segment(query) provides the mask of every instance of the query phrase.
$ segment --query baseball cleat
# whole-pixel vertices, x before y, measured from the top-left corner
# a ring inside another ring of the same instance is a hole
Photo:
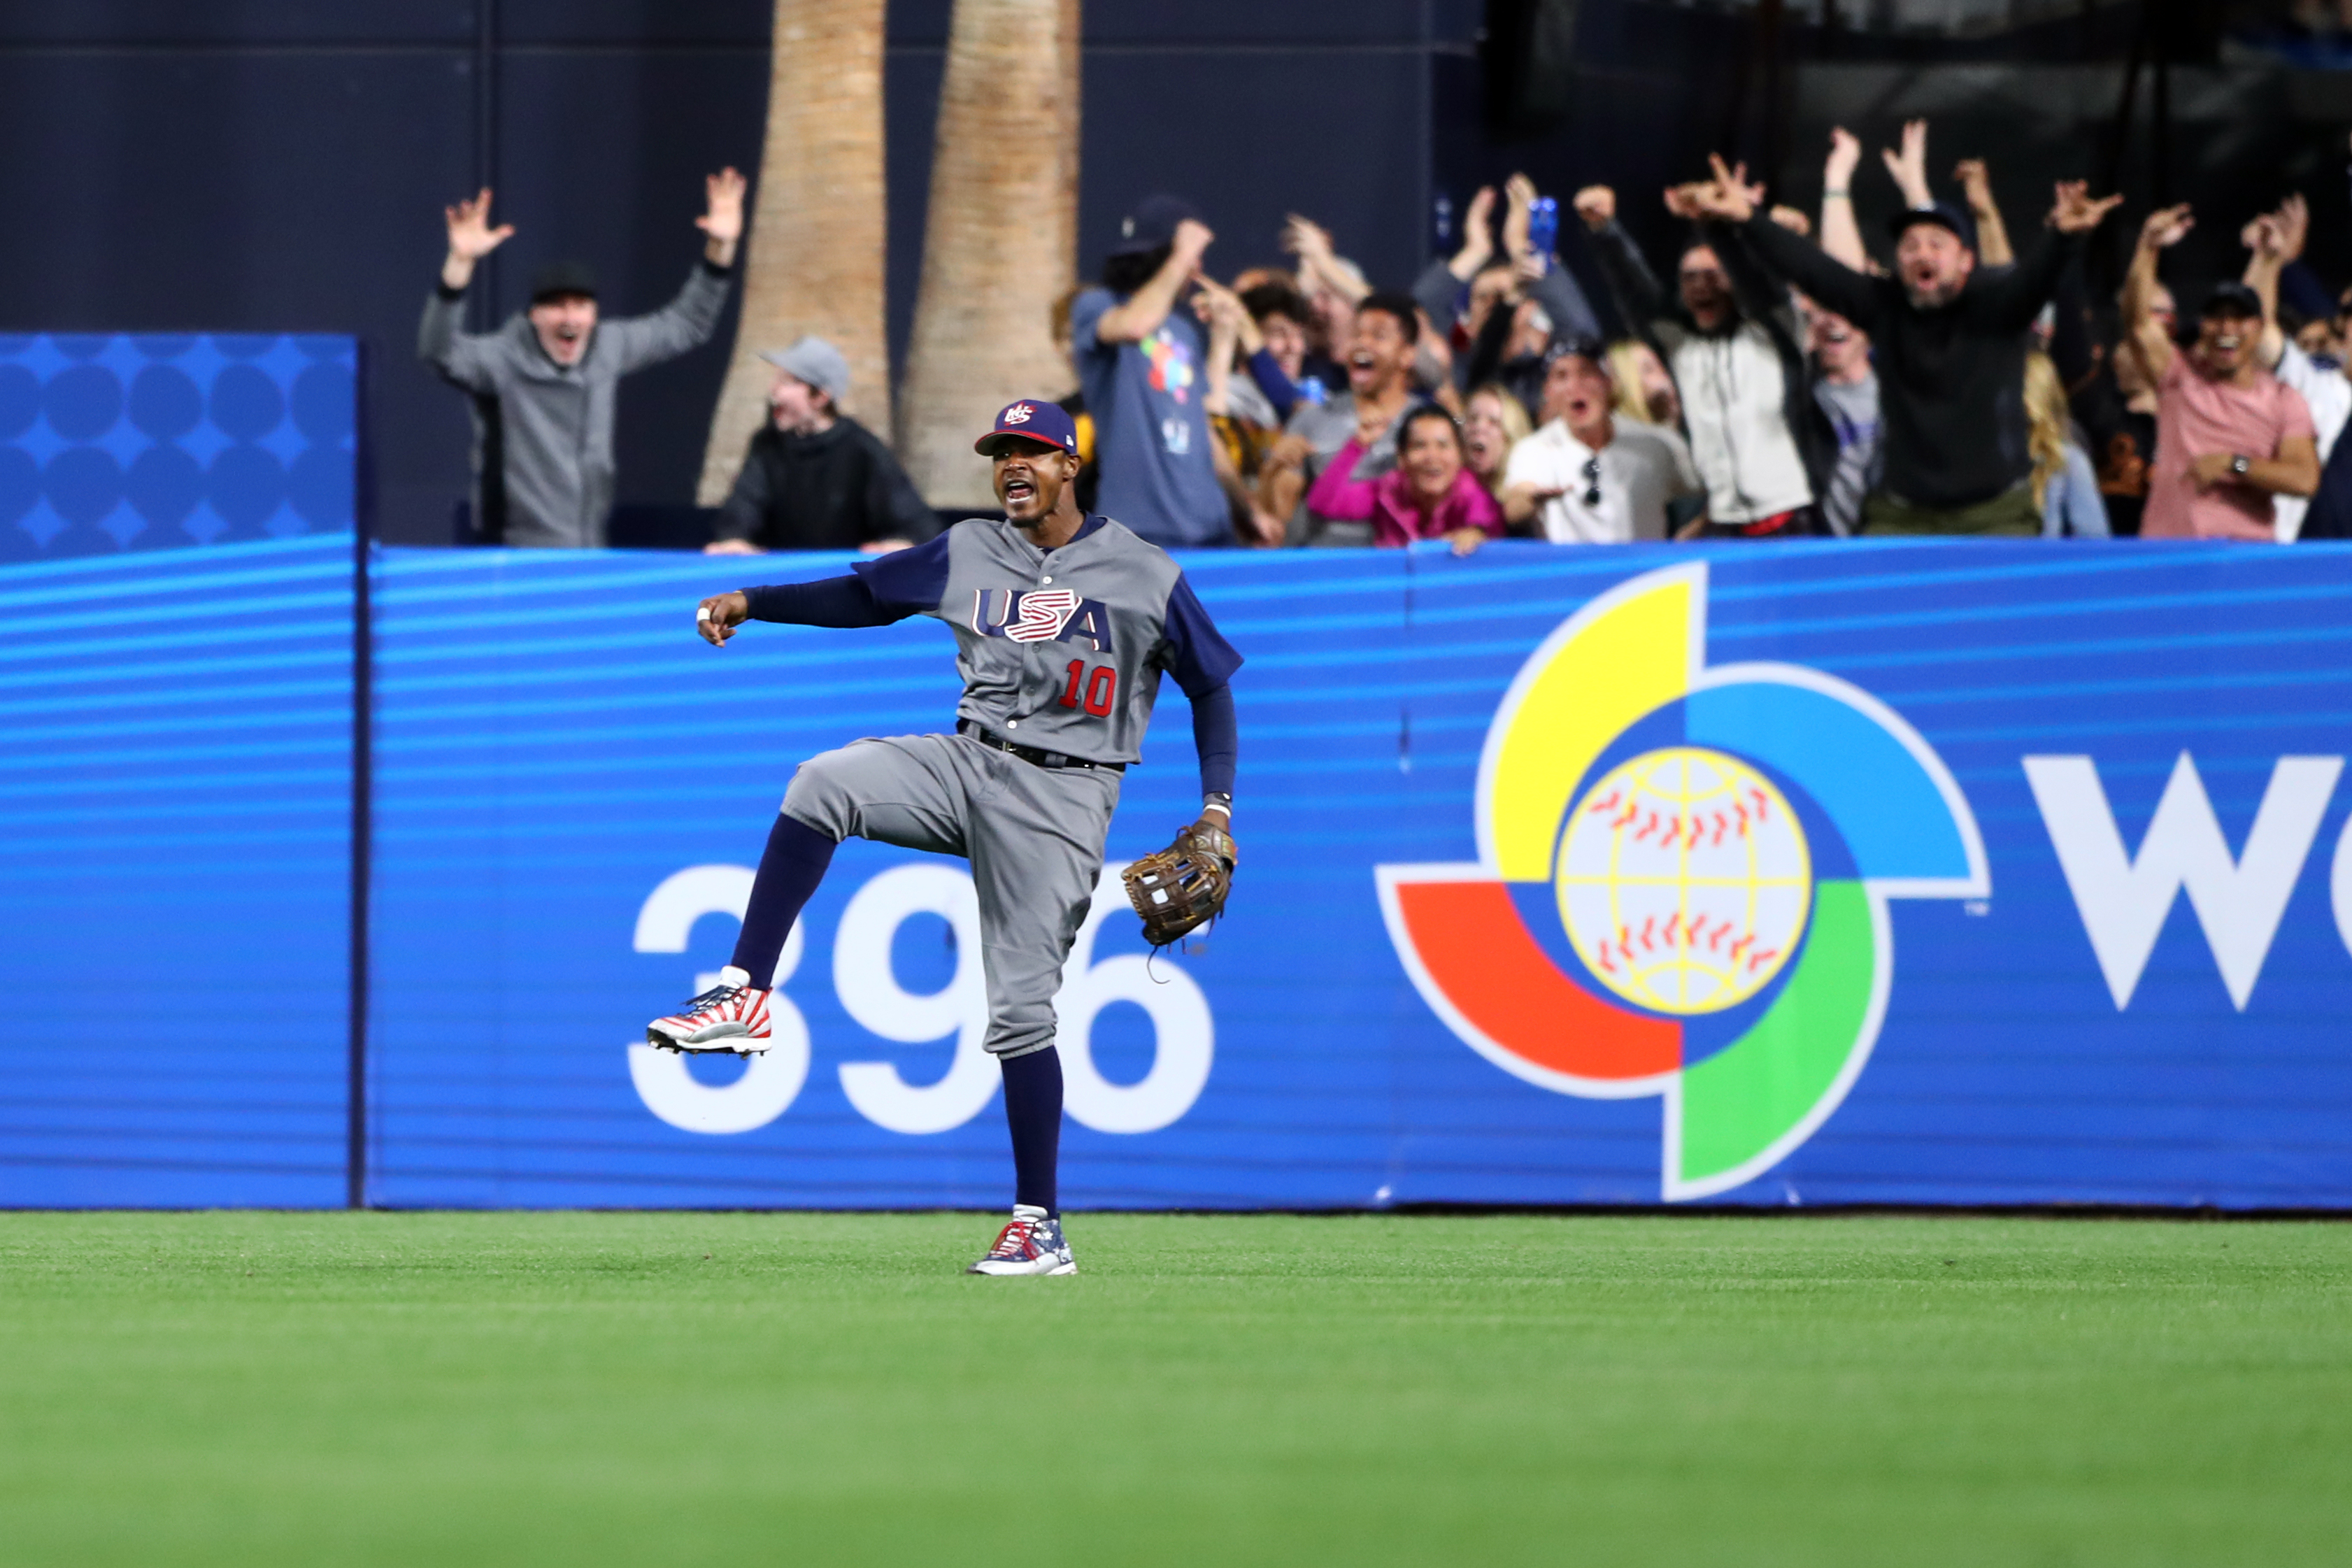
[[[1012,1222],[1005,1226],[989,1252],[967,1268],[968,1273],[991,1276],[1076,1274],[1077,1268],[1058,1219],[1032,1205],[1015,1205]]]
[[[719,971],[719,984],[687,1003],[677,1014],[658,1018],[646,1026],[646,1041],[653,1046],[677,1052],[762,1054],[771,1043],[769,990],[750,987],[750,973],[731,965]]]

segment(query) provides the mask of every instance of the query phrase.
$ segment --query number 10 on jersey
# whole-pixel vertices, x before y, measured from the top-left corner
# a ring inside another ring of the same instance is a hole
[[[1059,705],[1066,709],[1080,709],[1092,716],[1107,716],[1111,710],[1116,698],[1117,670],[1111,666],[1097,667],[1088,675],[1086,661],[1073,658],[1067,666],[1067,685],[1059,699]]]

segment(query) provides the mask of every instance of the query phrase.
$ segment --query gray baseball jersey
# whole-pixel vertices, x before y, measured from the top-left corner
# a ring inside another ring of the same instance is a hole
[[[954,628],[964,689],[958,717],[1006,742],[1096,764],[1136,763],[1164,670],[1196,699],[1221,692],[1241,658],[1213,626],[1172,559],[1119,524],[1097,515],[1059,549],[1041,552],[1004,521],[966,520],[929,543],[859,563],[856,579],[745,590],[756,618],[866,626],[927,613]],[[1121,775],[1107,767],[1042,766],[959,734],[865,739],[811,759],[798,770],[782,804],[783,813],[836,840],[855,837],[969,858],[977,892],[990,1016],[986,1049],[1020,1057],[1052,1045],[1061,966],[1091,902]]]
[[[964,689],[957,713],[1004,740],[1094,763],[1137,763],[1164,670],[1194,697],[1225,685],[1242,659],[1213,626],[1171,557],[1112,520],[1094,515],[1064,546],[1043,552],[1006,521],[967,519],[927,544],[859,563],[856,569],[884,615],[929,614],[954,628]]]

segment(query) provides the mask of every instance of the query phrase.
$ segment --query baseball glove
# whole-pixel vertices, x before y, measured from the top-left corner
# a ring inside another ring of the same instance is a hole
[[[1131,903],[1142,920],[1144,935],[1155,949],[1170,945],[1217,917],[1227,900],[1238,850],[1229,835],[1202,821],[1181,829],[1171,846],[1130,864],[1121,874]]]

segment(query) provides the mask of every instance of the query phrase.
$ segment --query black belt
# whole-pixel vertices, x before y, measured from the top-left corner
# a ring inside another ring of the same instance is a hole
[[[1034,765],[1048,769],[1094,769],[1124,773],[1126,763],[1095,762],[1013,742],[991,733],[971,720],[963,719],[958,721],[957,732],[986,746],[1004,752]]]

